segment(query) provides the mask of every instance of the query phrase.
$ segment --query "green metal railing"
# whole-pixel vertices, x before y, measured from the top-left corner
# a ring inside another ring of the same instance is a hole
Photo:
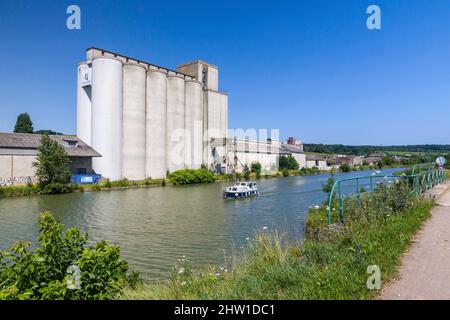
[[[378,183],[391,183],[402,180],[411,188],[411,192],[417,195],[421,194],[439,184],[443,182],[445,178],[445,171],[428,164],[413,167],[411,174],[393,175],[374,175],[349,178],[337,180],[334,184],[330,193],[328,201],[328,224],[331,224],[331,218],[333,207],[333,201],[337,196],[338,202],[339,218],[341,222],[343,222],[344,216],[344,198],[357,197],[359,200],[362,193],[370,192],[374,192]],[[345,184],[349,182],[354,185],[352,185],[345,187],[351,194],[344,194]],[[361,187],[366,187],[370,190],[362,190]],[[353,187],[354,193],[350,192]]]

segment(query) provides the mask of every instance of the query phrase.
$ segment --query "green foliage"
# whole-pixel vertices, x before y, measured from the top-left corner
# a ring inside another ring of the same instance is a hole
[[[123,178],[123,179],[111,182],[109,183],[111,183],[111,187],[116,187],[114,188],[123,187],[128,187],[130,184],[129,180],[127,178]]]
[[[293,156],[289,155],[290,156],[280,156],[279,159],[279,168],[282,172],[283,169],[293,170],[297,170],[299,169],[299,165],[295,158]]]
[[[111,188],[112,186],[112,185],[111,181],[107,178],[101,178],[98,184],[99,187],[102,188]]]
[[[14,130],[15,133],[33,133],[33,124],[30,117],[28,113],[21,113],[17,118]]]
[[[39,149],[39,153],[36,160],[33,164],[36,169],[36,175],[42,188],[51,183],[66,184],[70,183],[71,174],[69,168],[70,160],[63,147],[53,140],[47,135],[42,135],[41,142]]]
[[[54,183],[49,183],[42,188],[40,192],[42,194],[60,194],[69,193],[73,191],[72,186],[68,184]]]
[[[116,246],[109,246],[105,241],[99,242],[91,246],[86,246],[88,237],[77,228],[71,228],[64,232],[64,226],[55,220],[51,213],[47,212],[41,214],[38,220],[40,247],[32,251],[28,242],[15,242],[10,250],[0,253],[0,299],[42,299],[46,300],[61,299],[85,299],[90,300],[107,299],[118,293],[125,286],[135,286],[139,280],[136,274],[128,274],[128,266],[126,262],[120,259],[120,248]],[[69,289],[67,283],[71,276],[68,272],[69,266],[77,266],[80,271],[80,289]]]
[[[322,184],[322,189],[325,193],[329,194],[331,192],[335,182],[334,174],[332,171],[331,174],[329,178],[328,179],[326,184]]]
[[[260,179],[261,175],[261,171],[262,167],[260,163],[258,162],[253,162],[251,165],[251,173],[252,171],[255,175],[256,179]]]
[[[338,145],[316,144],[304,144],[304,151],[309,152],[335,154],[360,155],[366,155],[371,153],[380,152],[423,152],[427,153],[432,152],[450,152],[450,144],[444,145],[415,145],[393,146],[352,146],[337,144]]]
[[[243,176],[245,180],[249,180],[250,178],[250,173],[251,173],[249,168],[247,164],[245,164],[243,170]]]
[[[351,170],[351,168],[349,164],[343,163],[345,164],[341,164],[339,168],[340,171],[343,172],[350,172]]]
[[[282,170],[282,173],[283,177],[288,177],[290,175],[289,170],[285,168],[285,169]]]
[[[37,194],[40,192],[40,188],[31,184],[29,184],[25,186],[10,186],[0,187],[0,198],[3,197],[14,197],[27,196]]]
[[[210,183],[215,182],[215,177],[210,171],[202,169],[196,169],[198,170],[190,169],[185,170],[180,170],[170,173],[168,179],[174,184],[184,185],[185,184]]]

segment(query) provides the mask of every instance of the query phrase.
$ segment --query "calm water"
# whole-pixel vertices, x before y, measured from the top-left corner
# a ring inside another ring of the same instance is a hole
[[[36,241],[37,229],[35,222],[39,212],[49,210],[68,227],[77,226],[89,234],[91,240],[97,241],[104,239],[121,246],[123,256],[129,263],[132,269],[142,272],[147,280],[161,279],[183,255],[197,264],[216,263],[223,263],[232,248],[240,248],[248,242],[247,238],[266,227],[268,231],[286,232],[293,240],[303,238],[304,219],[309,207],[325,201],[325,195],[321,189],[321,184],[327,182],[328,174],[312,176],[261,180],[257,182],[261,195],[257,198],[238,200],[222,200],[222,189],[229,183],[175,187],[134,189],[102,192],[91,192],[52,196],[41,196],[5,199],[0,199],[0,250],[7,249],[13,241],[22,240]],[[336,178],[366,175],[372,171],[357,172],[336,174]],[[390,174],[396,170],[386,169],[381,174]]]

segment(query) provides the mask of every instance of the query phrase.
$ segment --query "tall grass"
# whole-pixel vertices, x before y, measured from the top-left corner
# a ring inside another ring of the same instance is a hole
[[[354,200],[349,202],[345,224],[335,224],[330,227],[326,225],[326,208],[313,209],[309,217],[309,226],[310,236],[304,241],[297,243],[288,242],[285,236],[265,233],[257,235],[241,256],[235,257],[229,266],[210,266],[201,270],[195,270],[186,265],[177,266],[169,280],[135,289],[127,289],[117,298],[122,299],[368,299],[376,297],[378,291],[367,289],[366,282],[368,278],[367,267],[371,265],[377,265],[381,268],[383,282],[388,281],[396,274],[402,253],[409,247],[412,237],[429,216],[433,203],[425,199],[413,198],[408,195],[404,200],[404,186],[382,187],[374,193],[367,196],[365,202],[357,206]]]

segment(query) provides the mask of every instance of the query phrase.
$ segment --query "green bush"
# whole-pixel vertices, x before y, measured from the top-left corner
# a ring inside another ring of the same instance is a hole
[[[251,171],[250,170],[247,164],[245,164],[243,170],[243,177],[245,180],[249,180],[250,178]]]
[[[102,187],[105,188],[111,188],[112,186],[112,185],[109,179],[107,178],[101,178],[101,179],[98,184],[98,185],[101,189]]]
[[[70,184],[55,183],[52,183],[45,185],[40,192],[42,194],[61,194],[68,193],[72,192],[72,188]]]
[[[262,167],[260,163],[258,162],[253,162],[251,165],[251,171],[256,174],[255,175],[256,179],[260,179],[261,175],[261,171]]]
[[[81,299],[94,300],[111,298],[125,286],[135,286],[139,280],[138,274],[128,272],[128,263],[120,259],[120,248],[116,246],[109,246],[105,241],[99,242],[90,247],[86,246],[88,237],[77,228],[70,228],[64,233],[64,225],[56,221],[50,212],[40,214],[38,221],[40,247],[33,251],[30,250],[30,242],[15,242],[10,250],[0,253],[0,300],[9,299],[43,299],[47,300],[60,299]],[[77,280],[77,273],[76,269],[80,272]],[[78,288],[70,287],[75,284]],[[68,271],[72,268],[72,273]]]
[[[351,168],[349,164],[343,163],[345,164],[341,164],[339,168],[340,171],[343,172],[350,172],[351,170]]]
[[[288,169],[284,169],[282,170],[282,174],[284,177],[288,177],[290,174]]]
[[[38,186],[36,186],[29,184],[30,185],[22,186],[10,186],[0,187],[0,198],[3,197],[14,197],[27,196],[39,193],[40,189]]]
[[[210,171],[202,169],[196,169],[198,170],[190,169],[186,169],[184,170],[180,170],[173,172],[169,174],[169,180],[174,184],[184,185],[185,184],[210,183],[215,182],[215,177]]]
[[[279,169],[283,170],[284,169],[293,170],[297,170],[299,169],[299,165],[295,158],[293,156],[289,155],[290,156],[280,156],[279,159]]]

